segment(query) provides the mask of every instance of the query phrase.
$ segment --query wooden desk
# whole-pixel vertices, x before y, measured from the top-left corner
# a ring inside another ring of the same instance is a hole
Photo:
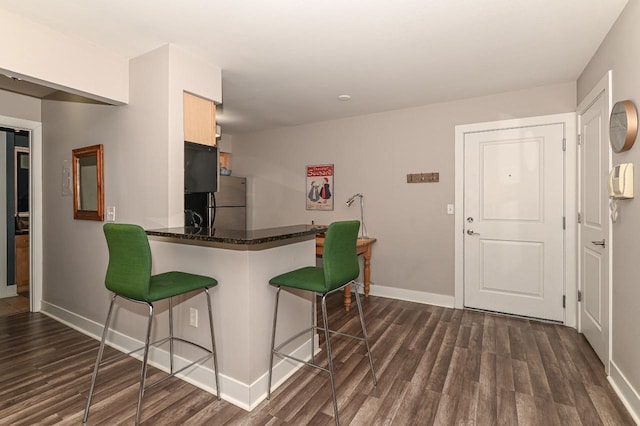
[[[370,288],[370,262],[372,251],[372,246],[377,240],[374,238],[358,238],[356,251],[358,255],[363,255],[364,261],[364,293],[366,298],[368,296]],[[344,304],[346,312],[350,310],[351,300],[350,284],[344,288]],[[323,253],[324,241],[324,235],[318,235],[316,238],[316,255],[320,257]]]

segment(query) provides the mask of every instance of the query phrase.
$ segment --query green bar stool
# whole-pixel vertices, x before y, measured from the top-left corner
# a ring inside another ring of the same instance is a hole
[[[138,397],[136,424],[140,422],[143,395],[144,391],[183,371],[197,363],[213,358],[217,399],[220,400],[220,395],[217,358],[213,325],[212,308],[209,289],[219,284],[214,278],[182,272],[173,271],[151,276],[152,257],[147,235],[141,227],[136,225],[107,223],[103,228],[109,250],[109,259],[105,282],[106,288],[113,292],[96,360],[83,419],[83,423],[87,422],[93,393],[100,366],[110,363],[139,351],[144,350]],[[114,304],[117,297],[147,305],[149,311],[145,343],[143,347],[102,362],[103,353]],[[201,289],[206,294],[211,338],[211,349],[173,335],[173,310],[172,297],[190,292]],[[170,356],[170,374],[145,387],[149,347],[159,345],[169,342]],[[153,303],[165,299],[169,299],[169,336],[150,344],[150,338],[153,319]],[[179,341],[193,346],[205,351],[207,355],[174,372],[174,341]]]
[[[363,337],[359,337],[335,331],[329,329],[326,304],[326,297],[330,294],[343,290],[346,285],[355,284],[354,280],[359,276],[359,265],[356,250],[357,238],[360,222],[356,221],[333,222],[326,231],[323,255],[323,267],[305,267],[279,275],[271,279],[269,283],[277,288],[273,322],[267,399],[270,399],[271,393],[273,361],[274,354],[285,358],[289,358],[329,373],[335,422],[339,426],[338,409],[335,386],[335,380],[330,339],[330,332],[365,342],[374,387],[377,383],[359,293],[356,287],[355,293]],[[275,338],[280,290],[284,287],[313,292],[312,318],[314,318],[316,296],[321,296],[323,323],[323,328],[318,328],[314,320],[310,329],[306,329],[275,347]],[[311,362],[307,362],[300,359],[281,352],[282,347],[311,330]],[[314,333],[317,329],[324,331],[328,363],[327,369],[315,363],[314,355]]]

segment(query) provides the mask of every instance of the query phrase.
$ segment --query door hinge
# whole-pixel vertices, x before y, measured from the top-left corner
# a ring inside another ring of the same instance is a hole
[[[577,137],[577,144],[580,145],[582,144],[581,134],[578,134]]]
[[[581,302],[582,300],[582,294],[581,290],[578,290],[578,293],[577,298],[578,302]]]
[[[567,296],[563,295],[562,300],[562,307],[565,308],[566,308],[566,297]]]
[[[562,150],[565,151],[566,151],[566,138],[563,138],[562,143]]]
[[[566,217],[563,217],[563,222],[562,227],[563,225],[563,230],[566,230]]]
[[[580,224],[582,223],[582,217],[580,212],[578,212],[577,215],[577,223]]]

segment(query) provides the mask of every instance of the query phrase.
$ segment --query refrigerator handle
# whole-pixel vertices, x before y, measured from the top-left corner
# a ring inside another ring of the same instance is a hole
[[[209,193],[208,196],[207,216],[207,222],[210,228],[214,228],[214,226],[216,215],[216,202],[215,193]]]

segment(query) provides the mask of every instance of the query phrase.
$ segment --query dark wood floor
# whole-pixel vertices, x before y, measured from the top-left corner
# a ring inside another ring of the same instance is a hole
[[[467,311],[449,309],[382,298],[370,297],[365,303],[366,316],[379,383],[373,388],[363,347],[339,336],[333,340],[341,424],[362,425],[599,425],[634,425],[633,421],[607,382],[602,365],[584,338],[573,329],[551,324]],[[0,424],[80,424],[98,343],[91,339],[43,315],[25,313],[0,318]],[[142,423],[152,425],[281,425],[331,425],[333,413],[326,374],[304,368],[273,393],[271,401],[264,401],[251,414],[175,378],[146,392]],[[140,362],[132,359],[125,359],[106,368],[97,386],[89,424],[133,424]],[[330,300],[330,322],[337,328],[356,334],[359,326],[356,312],[346,314],[340,306],[340,295]],[[151,368],[151,376],[161,376],[161,372]]]

